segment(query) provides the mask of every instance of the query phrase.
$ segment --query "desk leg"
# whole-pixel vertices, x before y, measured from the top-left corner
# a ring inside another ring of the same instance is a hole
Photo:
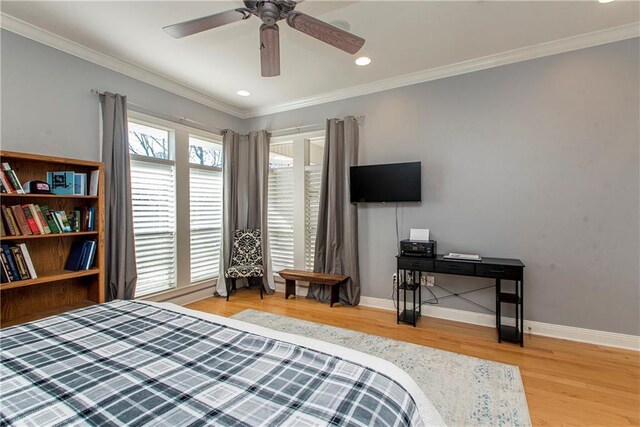
[[[524,304],[524,297],[523,299],[524,286],[523,279],[519,281],[520,287],[520,304],[519,308],[520,312],[520,346],[523,347],[524,345],[524,308],[523,310]]]
[[[406,270],[404,270],[403,275],[403,283],[405,284],[405,288],[403,292],[403,310],[405,314],[405,319],[406,319],[407,299],[407,285]]]
[[[418,311],[420,318],[421,316],[421,310],[422,306],[421,291],[422,283],[421,279],[422,275],[422,272],[419,272],[418,281]]]
[[[295,297],[295,280],[285,279],[285,300],[286,298],[287,300],[290,295],[294,295]]]
[[[500,296],[501,288],[501,283],[500,279],[496,279],[496,324],[498,335],[498,342],[501,343],[501,333],[500,329],[501,321],[501,304],[499,294]]]
[[[400,322],[400,303],[399,299],[400,293],[400,279],[401,281],[400,275],[400,271],[401,270],[397,269],[396,276],[396,310],[397,324],[401,323]]]

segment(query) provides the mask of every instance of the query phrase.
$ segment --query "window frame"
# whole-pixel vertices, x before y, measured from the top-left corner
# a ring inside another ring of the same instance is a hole
[[[165,164],[172,161],[175,169],[176,243],[175,247],[176,273],[176,286],[172,289],[139,296],[144,299],[156,297],[193,287],[202,289],[217,285],[217,277],[191,283],[190,267],[191,263],[190,236],[190,168],[194,167],[209,170],[223,170],[224,164],[222,168],[189,163],[189,137],[193,137],[222,145],[224,157],[223,135],[208,132],[185,125],[144,114],[130,109],[128,113],[128,121],[169,131],[173,138],[170,145],[170,154],[172,160],[162,159],[136,155],[130,155],[131,159],[149,161]]]

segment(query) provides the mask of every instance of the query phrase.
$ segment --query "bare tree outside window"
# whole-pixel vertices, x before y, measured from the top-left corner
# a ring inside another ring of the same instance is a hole
[[[150,127],[136,123],[129,122],[129,144],[130,154],[163,159],[170,159],[170,151],[169,132],[164,130]]]
[[[222,167],[223,165],[222,147],[220,144],[203,140],[195,137],[190,137],[189,152],[189,163],[199,165],[217,167]]]

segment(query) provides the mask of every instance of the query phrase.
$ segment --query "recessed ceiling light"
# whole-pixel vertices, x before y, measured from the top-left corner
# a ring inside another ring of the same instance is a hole
[[[613,0],[598,0],[598,2],[603,4],[605,3],[609,3],[615,1]]]
[[[357,58],[355,61],[356,64],[360,66],[365,66],[370,64],[372,60],[369,57],[364,56]]]
[[[245,90],[239,90],[236,92],[238,96],[246,97],[250,96],[250,92],[249,92]]]

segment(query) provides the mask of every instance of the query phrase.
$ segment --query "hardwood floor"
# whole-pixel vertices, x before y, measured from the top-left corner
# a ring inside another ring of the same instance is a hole
[[[396,325],[395,312],[364,307],[349,308],[338,305],[333,307],[298,296],[285,301],[282,292],[261,299],[255,290],[241,290],[232,295],[228,303],[222,298],[209,298],[190,304],[187,308],[228,316],[250,308],[396,339],[518,366],[522,376],[533,425],[566,425],[591,426],[640,425],[640,353],[632,351],[530,335],[525,336],[525,348],[509,343],[497,343],[494,329],[428,317],[421,318],[416,329],[409,325]]]

